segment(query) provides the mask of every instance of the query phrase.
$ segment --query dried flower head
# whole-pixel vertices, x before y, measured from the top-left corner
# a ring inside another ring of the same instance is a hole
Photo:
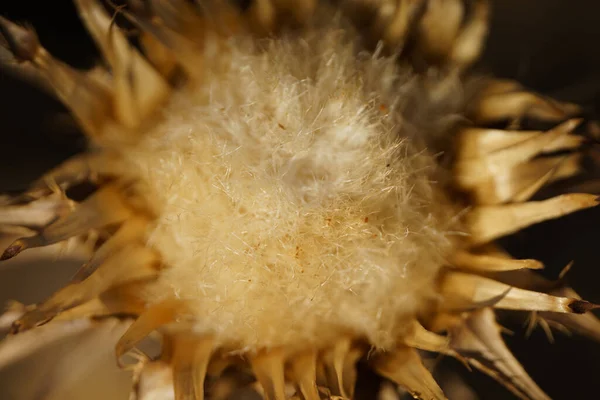
[[[138,356],[133,397],[140,399],[182,399],[223,398],[204,383],[206,375],[219,379],[225,369],[253,372],[259,390],[267,399],[353,397],[359,360],[421,400],[446,398],[421,360],[419,350],[453,356],[493,377],[522,399],[547,399],[503,344],[493,309],[535,311],[575,329],[585,324],[599,324],[592,316],[575,318],[596,306],[580,299],[574,292],[530,272],[543,266],[537,260],[514,260],[493,242],[532,224],[597,205],[595,195],[567,194],[542,201],[528,201],[543,185],[579,173],[583,137],[572,133],[580,123],[578,106],[545,99],[511,82],[477,78],[465,71],[478,55],[487,29],[487,1],[340,1],[332,2],[256,0],[245,11],[223,2],[131,1],[128,7],[111,10],[97,0],[75,0],[79,13],[104,56],[107,66],[80,72],[56,60],[41,47],[34,32],[0,18],[0,29],[15,65],[49,85],[77,119],[90,141],[89,151],[51,171],[21,195],[6,198],[0,209],[0,225],[29,228],[33,233],[16,240],[1,254],[4,261],[27,249],[84,237],[93,242],[93,253],[70,283],[43,303],[14,311],[13,334],[0,345],[0,366],[4,349],[37,340],[36,334],[65,335],[65,320],[85,324],[94,317],[134,318],[115,348],[119,361],[156,330],[163,343],[159,357]],[[517,130],[523,118],[554,123],[549,131]],[[68,190],[83,183],[94,184],[93,192],[82,199],[69,199]],[[119,29],[115,16],[138,28],[137,46]],[[233,379],[230,392],[244,383]]]

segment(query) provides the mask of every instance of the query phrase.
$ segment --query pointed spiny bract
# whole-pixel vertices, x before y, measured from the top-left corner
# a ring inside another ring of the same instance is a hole
[[[389,353],[377,355],[372,362],[373,368],[380,374],[396,383],[406,389],[415,399],[424,400],[448,400],[442,391],[435,381],[431,374],[423,365],[419,355],[416,350],[408,347],[401,347],[394,350]]]
[[[377,9],[377,18],[373,25],[375,35],[382,38],[393,47],[401,45],[407,34],[410,25],[418,8],[423,5],[423,2],[415,1],[409,2],[397,2],[394,7],[391,2]]]
[[[518,84],[504,81],[493,82],[487,90],[483,92],[479,100],[473,102],[469,114],[474,123],[482,125],[490,124],[494,122],[520,120],[527,117],[542,120],[558,122],[574,116],[581,112],[580,107],[574,104],[560,103],[525,90],[521,88]]]
[[[134,217],[125,221],[119,228],[116,233],[104,242],[95,252],[91,259],[80,268],[72,279],[71,283],[82,281],[91,275],[99,267],[105,262],[108,257],[126,247],[144,244],[147,226],[149,225],[149,221],[142,217]]]
[[[578,153],[539,158],[505,169],[496,169],[493,174],[477,173],[481,179],[476,182],[458,184],[461,188],[469,193],[476,204],[487,205],[494,205],[506,203],[517,203],[527,201],[537,193],[543,186],[556,181],[574,176],[582,172],[582,155]]]
[[[105,127],[107,120],[111,120],[112,93],[93,79],[83,72],[75,70],[63,63],[53,58],[38,42],[34,32],[18,26],[3,18],[0,21],[0,27],[10,46],[11,51],[19,58],[25,61],[31,62],[52,88],[56,96],[70,109],[74,116],[82,125],[86,132],[92,136],[99,136]]]
[[[121,193],[114,187],[108,186],[101,189],[76,206],[74,210],[43,228],[38,235],[18,239],[5,250],[0,257],[0,260],[6,260],[14,257],[25,249],[49,245],[63,241],[70,238],[84,234],[91,230],[122,222],[132,215],[132,209],[123,201]]]
[[[146,304],[141,294],[150,287],[155,282],[151,279],[140,279],[113,287],[108,289],[99,295],[71,308],[61,311],[58,315],[53,318],[53,321],[65,321],[74,320],[82,318],[99,319],[114,316],[127,316],[138,317],[147,309]],[[36,313],[36,306],[30,306],[32,313]]]
[[[257,0],[251,4],[248,11],[254,30],[259,34],[270,34],[280,29],[285,21],[292,24],[300,24],[304,23],[311,17],[315,10],[317,2],[316,0]]]
[[[565,282],[560,278],[556,281],[551,281],[539,275],[527,273],[528,274],[510,275],[506,276],[502,275],[495,277],[509,284],[521,287],[525,289],[534,290],[548,293],[555,296],[559,296],[571,298],[577,300],[581,300],[581,296],[571,288],[565,285]],[[559,313],[539,312],[538,315],[545,320],[552,322],[561,326],[568,331],[585,336],[593,340],[600,341],[600,321],[593,313],[579,314],[565,314]]]
[[[102,296],[96,297],[70,309],[60,312],[57,316],[53,318],[53,321],[68,321],[80,319],[95,319],[111,317],[115,315],[128,316],[136,316],[142,313],[144,307],[134,302],[120,302],[116,304],[112,301],[103,301],[109,296],[114,296],[113,290],[107,290]]]
[[[118,360],[120,361],[121,357],[135,346],[139,342],[147,336],[153,331],[165,325],[175,321],[178,316],[185,311],[185,304],[178,300],[170,299],[150,306],[129,328],[120,339],[116,346],[115,352]]]
[[[457,140],[458,159],[464,161],[481,158],[486,162],[490,162],[494,160],[487,158],[494,153],[504,151],[509,156],[518,156],[522,159],[528,159],[537,154],[561,150],[567,150],[579,147],[585,139],[581,136],[568,134],[579,124],[580,120],[572,120],[548,132],[538,131],[514,131],[494,129],[474,128],[467,128],[460,131]],[[517,150],[514,154],[510,154],[511,149]]]
[[[452,257],[452,264],[456,267],[462,270],[478,272],[491,272],[508,271],[524,269],[542,269],[543,265],[540,261],[532,259],[514,259],[507,257],[498,256],[497,254],[489,253],[476,254],[465,251],[456,251]]]
[[[531,225],[548,220],[564,216],[577,211],[596,206],[599,198],[595,195],[583,194],[565,194],[547,200],[496,206],[484,206],[476,207],[467,214],[467,225],[470,231],[470,239],[473,244],[483,244],[516,232]]]
[[[90,318],[98,318],[111,316],[115,314],[114,310],[109,309],[99,297],[96,297],[81,304],[67,310],[61,312],[51,320],[56,321],[67,321]]]
[[[488,31],[488,26],[489,10],[490,6],[488,0],[477,0],[470,5],[472,7],[470,19],[464,25],[461,31],[456,38],[450,58],[454,65],[463,66],[467,66],[471,64],[477,59],[483,48]]]
[[[4,199],[0,196],[0,209],[11,206],[29,207],[36,208],[35,200],[42,200],[38,204],[45,204],[53,199],[62,198],[65,205],[74,203],[67,199],[63,192],[80,183],[88,182],[96,185],[100,185],[112,179],[119,178],[125,181],[132,179],[128,174],[122,158],[113,152],[108,151],[84,153],[73,157],[51,170],[35,181],[31,185],[24,193]],[[19,211],[14,214],[20,215]]]
[[[88,277],[80,282],[69,284],[53,294],[50,298],[32,310],[28,312],[15,323],[15,329],[20,331],[29,329],[51,319],[59,313],[84,303],[114,287],[131,282],[155,278],[158,273],[156,266],[157,262],[156,253],[147,247],[128,247],[112,255]]]
[[[213,345],[214,341],[212,337],[200,337],[192,332],[179,332],[172,335],[172,339],[173,353],[171,361],[173,365],[173,380],[176,400],[204,400],[204,382],[208,365],[213,350]]]
[[[440,2],[431,2],[423,0],[402,0],[398,1],[380,0],[369,1],[355,0],[339,1],[339,6],[361,27],[365,27],[372,42],[376,43],[381,40],[392,53],[399,53],[404,58],[414,62],[419,68],[426,64],[437,66],[450,70],[461,70],[473,63],[481,51],[487,31],[488,13],[488,0],[479,0],[469,4],[460,0],[452,0]]]
[[[510,190],[511,194],[504,197],[510,197],[511,202],[525,202],[535,195],[539,189],[546,185],[557,181],[575,176],[583,171],[582,162],[582,155],[578,153],[568,155],[542,158],[531,161],[524,165],[515,172],[512,177],[516,181],[520,183]],[[516,176],[520,172],[521,178]],[[508,184],[505,186],[512,186]]]
[[[523,270],[519,271],[509,271],[493,275],[494,279],[505,284],[527,290],[552,294],[558,288],[564,286],[564,283],[559,280],[550,280],[545,278],[540,274],[534,272],[534,271]]]
[[[34,31],[13,23],[0,15],[0,39],[4,39],[0,43],[2,45],[10,50],[16,61],[23,62],[33,61],[41,47],[37,36]]]
[[[417,320],[410,323],[411,329],[404,335],[400,341],[407,346],[414,348],[433,352],[444,353],[449,349],[449,338],[436,334],[425,329]]]
[[[122,14],[140,30],[140,40],[148,58],[161,72],[164,77],[172,77],[177,75],[177,69],[181,68],[185,74],[187,79],[198,82],[202,79],[204,60],[227,52],[226,38],[246,28],[239,12],[225,2],[204,2],[201,6],[191,4],[187,1],[175,0],[167,1],[147,1],[145,10],[139,10],[140,7],[132,7],[132,10],[119,10]],[[201,7],[203,13],[197,13]]]
[[[290,361],[290,371],[288,372],[289,378],[297,387],[297,389],[302,395],[305,400],[319,400],[320,398],[316,383],[316,372],[317,356],[316,351],[307,351],[307,352],[293,356]]]
[[[504,169],[496,168],[492,171],[479,168],[476,173],[468,172],[457,176],[457,186],[469,193],[476,204],[489,205],[524,202],[536,194],[540,188],[549,183],[574,176],[582,172],[582,155],[577,153],[538,158]],[[469,171],[465,168],[463,164],[462,171]],[[470,178],[476,179],[469,183]]]
[[[468,362],[504,385],[520,398],[527,400],[548,400],[547,395],[536,385],[506,346],[500,334],[500,329],[495,320],[494,314],[491,308],[485,308],[474,312],[465,320],[458,323],[455,327],[451,329],[452,345],[458,354],[466,358]]]
[[[510,201],[518,201],[525,198],[523,191],[533,194],[543,184],[552,179],[552,173],[556,173],[563,163],[574,159],[578,161],[578,156],[568,158],[558,157],[554,161],[538,160],[530,160],[543,153],[568,149],[582,142],[575,136],[567,136],[581,121],[575,119],[566,122],[548,132],[515,132],[511,133],[495,130],[469,129],[460,133],[455,172],[456,183],[459,187],[473,193],[480,204],[494,204]]]
[[[441,276],[440,291],[444,298],[441,307],[445,309],[469,309],[476,308],[480,305],[492,301],[495,308],[530,311],[547,311],[563,313],[585,313],[596,306],[581,300],[563,297],[558,297],[542,293],[517,288],[486,278],[461,272],[448,271]]]
[[[324,352],[321,357],[322,366],[326,376],[328,387],[333,395],[341,396],[343,398],[352,398],[356,381],[356,364],[363,354],[362,349],[354,344],[352,339],[348,337],[340,337],[332,347]]]
[[[17,196],[16,201],[22,198],[33,199],[38,199],[51,193],[53,184],[64,191],[77,184],[88,181],[95,183],[100,183],[105,180],[118,177],[123,178],[126,173],[126,169],[121,158],[115,153],[107,151],[100,152],[90,152],[75,156],[66,161],[43,175],[40,179],[36,180],[26,192],[21,196]]]
[[[26,82],[42,90],[51,95],[56,95],[52,87],[40,70],[33,65],[30,61],[24,61],[18,57],[9,49],[9,45],[4,37],[2,33],[0,33],[0,68],[9,75]],[[0,30],[7,21],[0,16]]]
[[[591,339],[600,342],[600,320],[592,313],[587,313],[583,315],[546,313],[539,313],[542,318],[559,324],[569,332],[576,333],[580,335],[586,336]],[[564,287],[550,292],[555,295],[564,296],[576,299],[582,299],[572,288]]]
[[[315,11],[317,4],[317,0],[258,0],[251,3],[247,12],[250,18],[250,24],[254,31],[259,35],[271,34],[277,31],[287,24],[296,25],[306,23]]]
[[[112,20],[104,10],[102,4],[95,0],[75,0],[80,15],[99,47],[111,68],[114,93],[114,112],[121,124],[126,127],[133,129],[138,127],[155,109],[157,105],[168,97],[170,89],[163,77],[130,45],[121,31],[114,25]]]
[[[264,391],[267,400],[286,400],[285,390],[284,367],[284,351],[281,349],[274,349],[276,350],[265,351],[253,356],[250,361],[254,374],[261,385]]]
[[[0,225],[8,225],[26,227],[36,229],[46,226],[54,220],[67,213],[71,208],[73,203],[67,199],[59,192],[54,194],[29,203],[17,205],[0,206]]]
[[[185,72],[188,78],[192,80],[201,80],[203,73],[202,66],[205,55],[200,43],[196,43],[188,38],[173,30],[160,21],[130,13],[125,11],[124,15],[143,31],[140,39],[144,48],[148,54],[149,58],[162,74],[163,76],[168,77],[174,74],[177,67],[181,67]]]
[[[128,13],[123,13],[126,15],[144,31],[139,34],[140,46],[148,60],[165,79],[169,80],[170,77],[176,76],[178,67],[178,61],[173,54],[173,50],[155,36],[151,34],[153,28],[146,28],[150,23],[142,20],[138,17],[132,16]],[[174,43],[179,43],[186,40],[185,38],[181,38]],[[180,65],[184,63],[179,60]]]
[[[424,15],[421,18],[419,25],[417,37],[417,45],[428,58],[437,59],[443,58],[448,55],[451,51],[464,19],[465,5],[461,0],[451,0],[435,3],[430,1],[425,7]]]

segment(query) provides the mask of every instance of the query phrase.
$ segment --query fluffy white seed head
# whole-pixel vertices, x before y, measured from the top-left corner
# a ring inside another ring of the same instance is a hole
[[[277,346],[292,348],[326,345],[345,332],[368,339],[375,346],[390,347],[419,310],[435,295],[434,280],[449,247],[448,230],[452,210],[441,196],[440,184],[432,181],[436,166],[414,135],[419,133],[404,111],[414,84],[412,74],[398,67],[394,59],[360,53],[353,34],[338,20],[307,30],[305,35],[258,41],[245,37],[231,39],[207,60],[202,84],[184,87],[163,111],[161,121],[135,146],[123,152],[148,185],[147,195],[159,214],[148,243],[159,251],[169,268],[161,274],[159,290],[148,294],[149,302],[173,295],[188,301],[200,329],[215,333],[220,341],[248,349]]]

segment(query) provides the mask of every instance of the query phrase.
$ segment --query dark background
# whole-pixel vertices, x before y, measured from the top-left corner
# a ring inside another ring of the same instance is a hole
[[[600,116],[600,2],[596,0],[497,0],[493,2],[493,14],[488,42],[480,68],[497,76],[514,78],[534,89],[562,99],[581,103],[591,115]],[[82,149],[83,141],[76,127],[65,118],[65,109],[44,93],[0,71],[0,191],[20,189],[44,171]],[[547,267],[543,274],[553,278],[571,260],[575,261],[574,267],[569,273],[569,282],[586,299],[600,304],[600,271],[599,258],[600,209],[593,209],[531,228],[506,241],[510,249],[517,257],[542,259]],[[536,382],[554,399],[600,399],[600,345],[578,337],[568,337],[556,332],[556,342],[551,345],[539,329],[528,339],[524,338],[523,324],[506,320],[503,324],[515,332],[507,341]],[[56,56],[78,67],[91,67],[97,58],[93,45],[78,19],[70,0],[39,1],[30,0],[12,1],[2,0],[0,14],[15,21],[28,22],[35,26],[43,45]],[[40,266],[23,269],[0,269],[0,301],[11,297],[26,302],[38,301],[69,277],[70,268],[54,272]],[[469,373],[458,363],[443,361],[468,379],[483,399],[513,399],[510,394],[479,373]]]

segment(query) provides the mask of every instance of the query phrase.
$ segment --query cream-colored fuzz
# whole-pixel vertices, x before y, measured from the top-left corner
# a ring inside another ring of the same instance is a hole
[[[172,295],[188,300],[199,330],[216,333],[217,341],[244,350],[278,346],[294,349],[331,345],[343,332],[368,339],[375,347],[391,347],[425,303],[435,296],[434,281],[449,249],[450,207],[446,205],[439,183],[432,182],[436,164],[422,146],[416,146],[416,128],[402,115],[414,78],[393,59],[361,53],[349,28],[337,19],[328,19],[323,25],[274,39],[233,38],[222,44],[223,48],[206,59],[203,82],[181,89],[163,110],[158,123],[133,147],[123,152],[148,186],[147,196],[159,215],[149,235],[149,244],[159,251],[168,267],[161,275],[159,289],[147,295],[151,303]]]

